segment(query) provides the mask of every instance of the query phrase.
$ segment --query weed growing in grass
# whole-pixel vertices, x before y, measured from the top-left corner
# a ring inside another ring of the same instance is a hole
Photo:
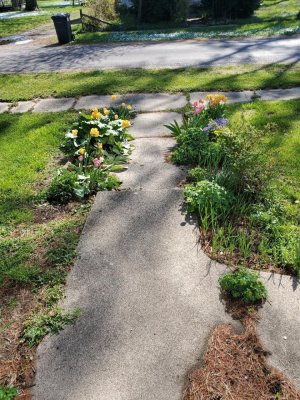
[[[44,313],[32,314],[23,324],[24,328],[23,333],[20,339],[21,343],[28,342],[29,346],[31,347],[38,344],[47,334],[53,333],[57,333],[65,327],[66,325],[74,323],[74,322],[80,314],[80,310],[78,309],[68,313],[64,313],[60,308],[56,307],[51,309],[49,313],[45,314]]]

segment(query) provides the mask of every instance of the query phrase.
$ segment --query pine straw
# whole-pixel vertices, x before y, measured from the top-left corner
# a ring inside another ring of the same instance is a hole
[[[267,363],[266,357],[269,353],[263,349],[256,331],[257,314],[240,313],[241,321],[245,328],[244,334],[236,334],[231,325],[220,325],[214,331],[209,340],[207,353],[204,358],[204,363],[203,367],[197,369],[189,375],[188,383],[183,400],[292,400],[300,400],[300,394],[291,382],[281,373]]]

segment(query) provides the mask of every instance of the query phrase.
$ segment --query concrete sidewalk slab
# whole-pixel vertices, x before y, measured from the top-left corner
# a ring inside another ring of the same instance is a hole
[[[133,94],[119,97],[127,103],[131,103],[137,111],[161,111],[178,109],[184,107],[187,103],[186,96],[180,93],[179,94],[157,93],[142,93],[138,94]]]
[[[36,103],[32,101],[19,101],[17,105],[10,110],[11,113],[24,113],[29,111],[33,109]]]
[[[186,219],[182,210],[182,194],[179,189],[142,192],[99,192],[86,223],[79,247],[79,258],[68,279],[66,304],[67,308],[81,307],[82,315],[73,326],[68,326],[58,335],[49,337],[39,346],[36,383],[33,389],[34,399],[41,400],[181,400],[187,373],[194,367],[205,350],[207,338],[218,323],[236,323],[225,313],[223,304],[219,300],[218,278],[226,268],[222,266],[216,267],[203,253],[197,244],[197,237],[194,224]]]
[[[211,91],[209,92],[194,92],[190,93],[190,102],[192,105],[195,101],[199,101],[199,99],[205,99],[205,97],[209,94],[221,94],[225,95],[228,99],[228,103],[232,103],[249,102],[253,99],[252,98],[254,92],[252,91],[232,92],[225,92]]]
[[[165,137],[159,138],[159,137],[154,140],[151,138],[140,138],[131,142],[134,146],[134,150],[131,156],[131,160],[130,162],[131,166],[135,164],[160,163],[164,163],[166,158],[174,149],[176,145],[176,140],[172,137]]]
[[[123,172],[117,174],[118,178],[122,181],[121,189],[132,190],[153,190],[151,191],[176,188],[186,177],[186,168],[179,168],[171,164],[163,162],[153,164],[131,165],[129,169]]]
[[[300,97],[300,87],[295,87],[297,88],[283,89],[279,89],[259,90],[255,93],[259,96],[261,100],[280,100],[299,99]]]
[[[6,102],[1,102],[0,105],[0,113],[3,113],[8,111],[11,104]]]
[[[181,114],[173,112],[161,112],[157,113],[140,114],[133,120],[133,125],[130,129],[130,133],[136,138],[153,137],[158,137],[171,136],[170,131],[163,125],[173,123],[175,119],[178,123],[182,123],[182,118]]]
[[[175,146],[175,138],[164,138],[142,138],[134,141],[133,144],[135,147],[130,164],[129,169],[117,174],[118,178],[122,181],[121,189],[142,190],[156,190],[176,188],[186,177],[186,169],[183,167],[180,168],[166,161],[166,157]]]
[[[261,276],[268,291],[268,300],[264,305],[260,312],[261,318],[258,327],[258,331],[263,343],[264,347],[272,353],[269,358],[269,362],[290,378],[300,391],[300,352],[299,348],[300,336],[300,281],[295,277],[281,275],[269,273],[261,272]]]
[[[99,108],[103,107],[107,107],[110,105],[111,101],[111,96],[107,95],[92,95],[90,96],[83,96],[79,98],[74,107],[74,109],[79,110],[91,110],[95,107]]]
[[[71,98],[61,98],[57,99],[43,99],[38,102],[34,107],[33,111],[34,113],[41,112],[55,112],[66,111],[72,108],[72,107],[74,103],[75,99]]]

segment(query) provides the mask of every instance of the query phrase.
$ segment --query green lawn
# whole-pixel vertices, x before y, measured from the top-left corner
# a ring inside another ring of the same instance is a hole
[[[300,65],[279,65],[275,64],[266,66],[262,65],[250,65],[192,68],[168,69],[133,69],[63,73],[52,73],[0,75],[0,101],[15,101],[32,99],[38,97],[47,97],[51,96],[58,97],[77,96],[95,94],[105,94],[137,92],[173,92],[182,91],[187,92],[201,90],[221,90],[225,91],[234,90],[274,88],[300,86]]]
[[[231,21],[225,25],[209,25],[211,26],[200,25],[196,27],[187,28],[173,27],[166,28],[160,25],[154,26],[144,26],[138,30],[133,30],[125,32],[108,32],[82,33],[78,34],[76,40],[81,43],[90,42],[149,41],[185,39],[229,38],[255,36],[267,36],[287,34],[295,34],[300,32],[299,27],[299,20],[297,16],[299,12],[299,4],[298,0],[264,0],[261,6],[252,17],[244,20],[239,20]]]
[[[32,220],[31,202],[39,193],[39,186],[34,184],[35,181],[43,182],[49,172],[47,166],[52,157],[58,152],[57,148],[62,139],[70,121],[72,118],[72,114],[60,113],[53,114],[28,114],[18,115],[2,114],[0,117],[0,143],[1,153],[0,157],[1,163],[6,168],[1,168],[0,173],[0,184],[1,188],[0,201],[0,225],[9,225],[17,223],[28,222]]]
[[[10,35],[14,35],[33,29],[43,24],[52,23],[51,17],[52,13],[63,12],[73,13],[80,8],[76,7],[62,5],[64,6],[53,5],[51,1],[47,0],[38,1],[40,12],[42,13],[40,15],[30,16],[30,12],[28,12],[28,17],[13,18],[0,20],[0,38],[5,37]],[[78,15],[79,18],[79,12]]]
[[[282,102],[278,101],[270,102],[257,102],[240,105],[230,105],[229,108],[232,122],[238,120],[243,116],[257,127],[262,128],[267,126],[270,132],[266,139],[258,145],[263,147],[267,155],[273,160],[276,173],[276,178],[274,183],[284,199],[286,208],[286,212],[294,224],[300,226],[300,100],[292,100]]]

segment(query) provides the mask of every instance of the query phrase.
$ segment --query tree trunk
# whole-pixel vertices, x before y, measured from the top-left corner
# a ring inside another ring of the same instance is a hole
[[[138,12],[137,19],[138,24],[140,24],[142,15],[142,0],[139,0],[138,8]]]

